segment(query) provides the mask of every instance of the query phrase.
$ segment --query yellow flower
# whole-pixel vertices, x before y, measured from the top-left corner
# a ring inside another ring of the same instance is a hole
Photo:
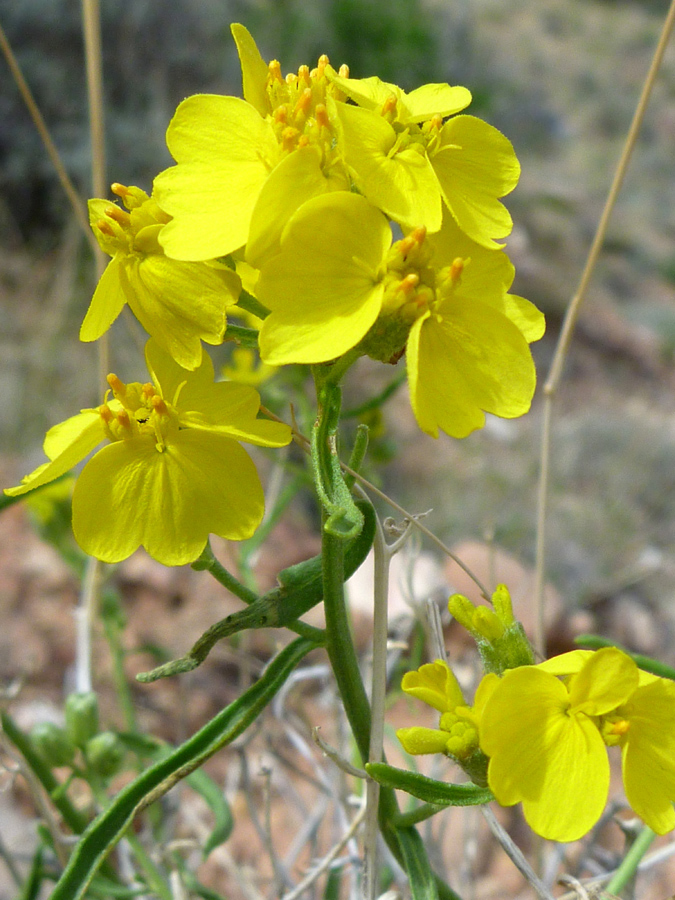
[[[549,839],[566,842],[580,838],[596,823],[605,805],[609,786],[609,766],[606,745],[622,746],[624,785],[629,802],[650,827],[662,834],[675,826],[672,802],[675,798],[675,724],[673,717],[675,683],[639,672],[633,660],[616,648],[605,648],[595,653],[580,651],[559,657],[538,666],[525,666],[507,671],[485,705],[480,724],[480,746],[490,758],[488,777],[491,790],[502,805],[512,805],[522,800],[525,817],[535,832]]]
[[[180,104],[167,132],[167,145],[178,164],[157,176],[154,189],[161,208],[173,217],[161,234],[160,242],[172,259],[205,260],[229,254],[249,242],[249,227],[257,207],[254,250],[258,258],[276,249],[279,233],[290,215],[305,200],[329,190],[350,188],[348,174],[337,147],[336,124],[328,113],[327,98],[339,92],[327,80],[328,58],[322,55],[315,70],[301,65],[297,75],[282,77],[279,62],[264,63],[250,34],[243,26],[234,24],[232,30],[242,64],[244,98],[206,94],[189,97]]]
[[[466,88],[440,84],[425,85],[407,94],[395,85],[384,83],[379,78],[349,79],[330,73],[330,80],[358,105],[337,104],[345,159],[354,175],[357,187],[372,203],[405,228],[423,225],[433,233],[441,227],[442,205],[446,206],[461,229],[474,240],[488,247],[498,247],[494,240],[509,235],[512,225],[511,217],[499,199],[514,188],[518,180],[520,168],[511,143],[496,129],[476,117],[453,115],[470,104],[471,94]]]
[[[473,708],[465,704],[460,687],[452,671],[444,661],[437,660],[403,676],[402,689],[411,696],[423,701],[441,713],[438,729],[417,726],[397,729],[397,736],[405,750],[412,755],[443,753],[461,762],[465,762],[478,751],[478,730],[481,712],[498,679],[496,675],[485,676],[477,692]]]
[[[256,418],[260,403],[258,393],[251,387],[230,383],[213,383],[213,364],[206,353],[199,368],[188,373],[152,340],[146,347],[146,361],[154,382],[124,384],[114,374],[107,377],[114,397],[95,409],[88,409],[50,429],[43,446],[49,460],[25,478],[20,486],[4,491],[13,497],[52,481],[82,460],[104,440],[110,441],[87,462],[77,481],[73,495],[73,531],[82,550],[108,563],[120,562],[142,545],[152,557],[169,566],[193,562],[204,549],[210,532],[234,541],[249,538],[260,523],[264,510],[264,496],[255,466],[238,441],[270,447],[280,447],[290,442],[290,429],[284,425]]]
[[[224,265],[178,262],[166,257],[158,240],[170,217],[159,209],[155,200],[138,188],[113,184],[112,189],[122,200],[128,210],[101,199],[89,200],[89,212],[91,227],[102,249],[112,257],[98,284],[80,331],[80,340],[95,341],[112,325],[126,302],[147,332],[183,367],[191,370],[199,366],[202,356],[200,339],[212,344],[222,344],[226,323],[226,307],[236,304],[241,288],[240,278]]]
[[[411,403],[421,429],[437,438],[439,429],[459,438],[484,425],[484,411],[509,418],[524,414],[529,408],[535,385],[535,370],[527,342],[542,335],[544,318],[528,301],[507,295],[514,271],[502,250],[487,250],[464,236],[449,217],[438,235],[428,239],[424,228],[418,228],[392,246],[389,221],[362,196],[345,192],[336,192],[307,201],[293,216],[284,230],[279,253],[262,266],[255,294],[271,312],[260,329],[261,358],[270,365],[332,361],[358,345],[362,353],[383,361],[394,362],[407,350]]]

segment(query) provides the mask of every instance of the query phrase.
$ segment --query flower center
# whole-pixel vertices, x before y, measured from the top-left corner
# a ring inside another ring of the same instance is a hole
[[[139,188],[113,183],[110,190],[121,199],[126,209],[122,208],[111,203],[104,209],[104,215],[91,225],[93,230],[100,233],[120,251],[141,253],[162,252],[157,241],[158,226],[166,224],[171,218],[160,209],[155,201]],[[144,231],[150,226],[150,231]]]
[[[603,739],[607,746],[615,746],[622,743],[630,728],[630,721],[623,717],[617,714],[613,714],[602,717],[600,725],[600,729]]]
[[[343,165],[338,153],[336,132],[329,117],[326,101],[329,96],[338,99],[341,95],[339,89],[330,83],[326,75],[327,70],[332,72],[327,55],[321,55],[316,68],[311,70],[305,65],[300,67],[297,74],[290,73],[283,78],[278,60],[270,61],[266,88],[272,111],[272,122],[282,155],[311,144],[319,151],[323,173],[336,168],[342,171]],[[339,74],[343,77],[348,77],[348,68],[342,65]],[[342,174],[346,180],[347,176],[346,170]]]
[[[384,294],[380,316],[361,343],[362,352],[374,359],[395,364],[403,353],[411,327],[418,318],[430,313],[441,322],[442,318],[438,310],[442,301],[449,297],[459,284],[465,261],[459,257],[449,266],[439,269],[433,268],[430,264],[433,252],[426,241],[426,228],[417,227],[401,240],[392,245],[386,261],[386,272],[383,278]]]
[[[105,402],[97,409],[103,421],[107,437],[112,441],[128,440],[149,434],[155,438],[157,452],[163,452],[165,448],[165,440],[171,432],[178,430],[178,415],[172,405],[166,403],[152,383],[141,384],[135,383],[124,384],[115,374],[109,374],[107,379],[114,397],[114,402]]]

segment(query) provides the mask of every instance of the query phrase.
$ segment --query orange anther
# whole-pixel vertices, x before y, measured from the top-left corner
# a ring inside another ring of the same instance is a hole
[[[123,227],[127,227],[130,223],[131,220],[128,212],[112,204],[105,209],[105,214]]]
[[[630,726],[630,722],[626,720],[621,720],[614,723],[611,728],[611,733],[621,736],[625,734],[629,731]]]
[[[154,395],[151,400],[152,405],[154,409],[157,413],[161,415],[165,415],[168,413],[168,409],[164,400],[158,395]]]
[[[349,68],[347,64],[342,64],[339,69],[338,74],[340,77],[345,78],[349,78]]]
[[[302,81],[309,85],[310,81],[310,68],[306,65],[301,65],[298,70],[298,76],[297,74],[298,81]]]
[[[282,125],[286,124],[288,117],[288,109],[286,105],[281,105],[275,109],[273,114],[275,122]]]
[[[110,423],[113,418],[113,414],[107,404],[103,404],[97,409],[103,421],[106,425]]]
[[[295,128],[288,126],[282,130],[281,140],[282,146],[284,150],[289,151],[295,149],[300,132]]]
[[[131,424],[129,416],[127,411],[123,409],[117,413],[116,417],[119,425],[123,428],[127,430],[131,430]]]
[[[298,139],[297,143],[296,148],[297,149],[308,146],[310,142],[309,137],[303,133]]]
[[[102,233],[110,237],[115,237],[115,232],[110,223],[104,219],[100,218],[96,223],[96,228]]]
[[[113,183],[111,186],[111,192],[120,197],[120,198],[124,198],[130,195],[131,193],[130,189],[126,186],[119,183]]]
[[[269,76],[271,80],[279,82],[283,82],[280,64],[278,60],[271,60],[268,65]]]
[[[312,104],[312,92],[310,88],[305,88],[300,95],[297,101],[293,112],[294,116],[298,116],[300,114],[306,116]]]
[[[110,373],[106,380],[112,389],[115,396],[118,399],[125,396],[126,392],[126,385],[120,380],[116,374]]]
[[[457,257],[453,262],[450,267],[449,276],[451,280],[455,283],[459,281],[462,274],[465,263],[464,259]]]
[[[298,80],[296,75],[293,73],[288,73],[285,78],[285,81],[288,86],[294,86]]]
[[[322,54],[318,60],[318,69],[320,70],[320,74],[322,74],[326,67],[330,65],[329,58],[326,54]]]
[[[410,273],[402,279],[398,286],[398,290],[405,295],[407,299],[410,299],[415,292],[419,284],[419,276],[415,273]]]
[[[150,381],[142,385],[141,391],[145,399],[149,399],[149,398],[154,396],[155,392],[155,387]]]
[[[321,128],[330,128],[330,123],[327,110],[325,104],[317,104],[315,111],[315,115],[317,123]]]
[[[383,104],[382,109],[382,114],[386,116],[392,114],[390,113],[395,113],[397,104],[397,99],[394,94],[390,94],[387,98]]]

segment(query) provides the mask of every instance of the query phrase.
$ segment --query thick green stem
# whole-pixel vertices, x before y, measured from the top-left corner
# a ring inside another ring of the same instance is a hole
[[[326,627],[325,643],[338,688],[363,763],[369,759],[370,708],[360,673],[356,654],[351,635],[344,597],[344,539],[322,529],[323,571],[323,592]]]

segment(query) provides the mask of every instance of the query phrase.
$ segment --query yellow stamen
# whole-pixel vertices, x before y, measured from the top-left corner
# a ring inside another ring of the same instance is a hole
[[[105,213],[109,218],[115,220],[121,227],[128,227],[131,221],[131,217],[127,211],[113,205],[111,205],[106,208]]]
[[[106,379],[113,391],[114,396],[118,399],[123,398],[126,394],[127,390],[126,386],[114,373],[110,373]]]
[[[318,124],[320,128],[330,128],[330,122],[325,104],[317,104],[315,111],[315,117]]]
[[[115,232],[110,223],[101,217],[96,223],[96,227],[104,234],[110,237],[115,237]]]
[[[119,411],[116,416],[119,426],[124,429],[130,431],[131,429],[131,422],[127,411],[123,409],[124,410]]]
[[[310,83],[310,71],[308,65],[301,65],[298,70],[298,76],[297,74],[298,81],[302,81],[309,85]]]
[[[621,736],[625,735],[628,731],[630,727],[630,722],[627,720],[620,720],[613,723],[610,729],[611,733]]]
[[[272,81],[283,83],[283,80],[281,72],[281,67],[279,61],[275,60],[271,60],[268,65],[269,75]]]
[[[111,186],[111,192],[123,199],[131,195],[130,189],[126,186],[119,183],[113,183]]]
[[[150,382],[144,383],[141,389],[143,396],[146,400],[149,399],[155,395],[155,386]]]
[[[159,415],[168,415],[168,409],[164,400],[160,396],[156,395],[152,397],[151,402],[154,409]]]
[[[311,107],[312,99],[312,93],[310,87],[303,90],[296,104],[293,113],[295,117],[301,115],[306,116]]]
[[[404,294],[407,300],[409,301],[415,293],[420,281],[419,275],[415,273],[410,273],[401,280],[398,286],[398,291]]]
[[[338,73],[340,77],[345,78],[349,78],[349,69],[348,65],[344,64],[342,64],[339,69]]]
[[[453,262],[450,267],[449,273],[449,277],[451,281],[455,284],[459,282],[462,274],[465,263],[463,259],[458,257]]]
[[[107,425],[111,422],[113,418],[113,414],[109,407],[105,404],[98,407],[98,411],[104,423]]]
[[[382,107],[382,115],[385,117],[391,117],[396,113],[397,100],[394,94],[390,94],[388,98],[385,101]]]
[[[286,125],[288,118],[288,110],[285,105],[281,105],[274,110],[273,116],[276,123],[280,125]]]
[[[300,132],[295,128],[288,126],[282,131],[281,140],[282,148],[287,151],[291,151],[295,148]]]

